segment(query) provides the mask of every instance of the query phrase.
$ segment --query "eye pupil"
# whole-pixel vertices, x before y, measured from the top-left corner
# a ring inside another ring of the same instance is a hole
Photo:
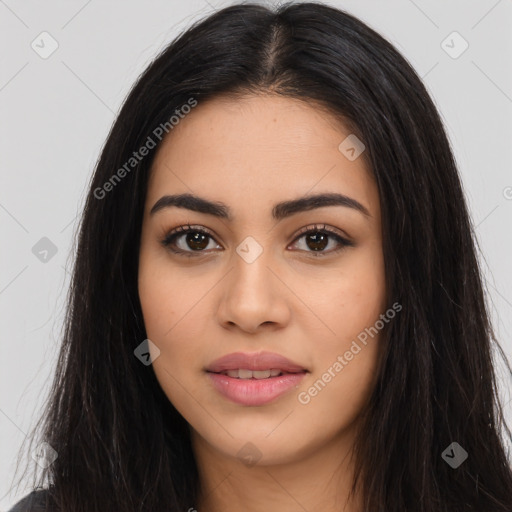
[[[307,235],[306,239],[306,243],[310,249],[315,251],[322,250],[327,246],[328,240],[328,235],[320,232],[315,232],[317,233],[312,233]],[[311,241],[312,245],[309,242]]]
[[[196,232],[188,233],[186,237],[186,241],[191,249],[203,249],[208,246],[208,235],[202,233]]]

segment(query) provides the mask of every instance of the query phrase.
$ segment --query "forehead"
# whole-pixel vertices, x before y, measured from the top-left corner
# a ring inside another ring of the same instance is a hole
[[[148,190],[148,201],[155,201],[164,193],[189,192],[207,195],[224,202],[246,208],[260,206],[279,199],[301,196],[309,192],[340,192],[352,196],[369,207],[375,202],[375,185],[362,157],[350,161],[338,147],[351,133],[340,120],[315,104],[276,95],[255,95],[241,98],[222,97],[200,103],[176,125],[162,141],[152,166]]]

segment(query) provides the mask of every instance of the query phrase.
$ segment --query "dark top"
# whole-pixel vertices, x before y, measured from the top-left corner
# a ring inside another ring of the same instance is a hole
[[[45,489],[41,489],[30,492],[31,493],[24,497],[19,501],[10,509],[6,512],[47,512],[47,503],[48,491]]]

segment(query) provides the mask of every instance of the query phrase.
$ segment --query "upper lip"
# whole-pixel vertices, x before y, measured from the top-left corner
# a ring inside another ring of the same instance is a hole
[[[228,370],[245,369],[254,371],[272,369],[279,369],[284,372],[293,373],[307,371],[304,367],[292,361],[283,356],[276,353],[269,352],[247,353],[238,352],[225,355],[217,359],[206,368],[207,372],[217,373]]]

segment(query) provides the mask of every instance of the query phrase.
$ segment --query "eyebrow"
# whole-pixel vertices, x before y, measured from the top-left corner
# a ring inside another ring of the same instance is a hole
[[[324,193],[320,194],[304,196],[299,198],[282,202],[275,204],[272,210],[272,218],[275,220],[280,220],[291,216],[297,213],[330,206],[341,206],[353,209],[361,213],[367,217],[371,217],[368,209],[355,199],[339,193]],[[168,207],[177,207],[215,216],[230,221],[234,218],[230,208],[226,204],[216,201],[211,201],[193,194],[185,193],[186,194],[166,195],[161,197],[153,206],[150,211],[150,216]]]

